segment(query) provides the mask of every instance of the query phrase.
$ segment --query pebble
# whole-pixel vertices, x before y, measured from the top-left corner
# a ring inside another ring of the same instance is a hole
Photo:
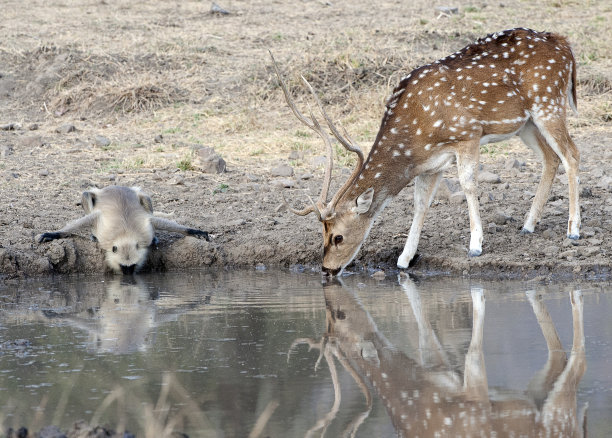
[[[226,164],[225,160],[218,155],[212,147],[201,147],[197,152],[198,165],[203,172],[208,173],[222,173],[226,171]]]
[[[220,6],[216,3],[213,2],[211,6],[210,12],[211,14],[222,15],[229,15],[230,13],[229,11]]]
[[[21,130],[21,125],[18,123],[8,123],[6,124],[0,125],[0,130],[9,131]]]
[[[513,217],[508,215],[503,212],[498,210],[495,214],[493,220],[494,223],[498,225],[504,225],[509,222],[514,220]]]
[[[459,8],[457,7],[439,6],[435,8],[436,10],[437,11],[447,15],[458,14],[459,12]]]
[[[327,162],[327,158],[324,156],[316,156],[318,157],[314,157],[311,161],[311,164],[313,167],[326,166]]]
[[[299,179],[304,180],[309,180],[313,178],[315,176],[311,173],[306,173],[299,175]]]
[[[295,181],[291,179],[287,178],[279,178],[272,181],[271,184],[276,187],[283,188],[293,188],[295,185]]]
[[[270,170],[270,174],[273,176],[278,177],[289,177],[293,176],[294,172],[293,168],[291,166],[285,165],[280,165]]]
[[[560,253],[559,254],[559,258],[564,258],[568,260],[570,260],[578,256],[578,250],[574,249],[570,249],[572,250],[567,250]]]
[[[43,169],[39,171],[39,176],[43,176],[44,177],[49,175],[49,173],[48,169]]]
[[[386,275],[384,270],[377,270],[370,276],[373,278],[380,280],[385,278]]]
[[[96,146],[103,147],[109,146],[111,144],[111,140],[104,136],[100,135],[96,135],[94,139]]]
[[[39,147],[43,146],[44,142],[41,136],[30,136],[24,137],[20,139],[20,143],[21,147],[28,149],[36,148]]]
[[[501,183],[501,179],[500,176],[494,173],[487,171],[480,171],[478,175],[478,181],[481,182],[495,184]]]
[[[33,123],[29,125],[28,128],[30,131],[34,131],[39,129],[39,125],[37,123]]]
[[[74,132],[77,130],[74,124],[65,124],[55,129],[57,133],[65,134],[69,133]]]
[[[465,202],[466,202],[466,197],[464,192],[462,191],[457,191],[459,192],[452,193],[449,197],[449,202],[453,204],[459,204]]]
[[[159,134],[154,137],[154,143],[162,143],[164,140],[163,135],[161,134]]]
[[[4,159],[5,158],[13,153],[13,146],[11,145],[3,145],[1,149],[0,150],[0,157]]]
[[[512,159],[507,159],[503,167],[507,170],[515,169],[519,169],[525,166],[525,162],[520,162],[519,160],[510,158]]]
[[[499,231],[500,231],[500,229],[496,223],[492,222],[487,225],[487,229],[489,233],[495,233]]]

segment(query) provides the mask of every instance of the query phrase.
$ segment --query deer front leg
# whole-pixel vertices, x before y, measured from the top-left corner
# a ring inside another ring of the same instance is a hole
[[[481,255],[482,251],[483,232],[482,225],[479,213],[479,204],[477,190],[478,162],[479,158],[479,143],[473,144],[471,143],[466,145],[465,149],[458,151],[456,155],[458,174],[460,183],[466,196],[469,212],[470,227],[471,235],[468,256],[473,257]]]
[[[180,233],[186,235],[191,235],[199,237],[202,237],[208,241],[210,240],[208,232],[186,227],[175,222],[161,217],[152,216],[150,220],[153,227],[157,230],[162,230],[170,232],[175,232]]]
[[[486,400],[488,397],[488,386],[482,346],[483,340],[485,309],[485,300],[483,288],[473,287],[471,290],[471,294],[473,306],[473,321],[471,341],[465,358],[464,377],[464,389],[466,393],[471,399]]]
[[[412,223],[406,243],[402,253],[399,258],[397,264],[399,268],[407,268],[415,256],[425,217],[435,194],[442,176],[442,171],[434,174],[423,174],[419,175],[415,178],[414,193],[414,215]]]
[[[60,230],[53,232],[47,232],[37,235],[34,239],[39,243],[48,242],[54,240],[67,237],[85,228],[92,228],[99,215],[99,212],[93,212],[79,219],[73,221],[69,223]]]

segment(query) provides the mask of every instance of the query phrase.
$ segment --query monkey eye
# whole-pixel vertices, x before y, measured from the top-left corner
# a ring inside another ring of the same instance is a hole
[[[334,244],[336,245],[340,244],[343,240],[343,236],[341,235],[336,235],[334,238]]]
[[[112,252],[115,253],[116,253],[118,249],[117,246],[113,246],[112,248]]]

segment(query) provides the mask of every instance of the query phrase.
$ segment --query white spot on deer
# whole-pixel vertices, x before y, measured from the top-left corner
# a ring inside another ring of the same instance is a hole
[[[554,59],[550,59],[549,58],[548,63],[553,64],[557,61]]]
[[[376,173],[374,178],[377,179],[381,176],[381,172],[377,172],[379,173]]]
[[[396,128],[395,127],[390,129],[391,134],[395,134],[394,135],[398,133],[396,132],[398,132]]]
[[[421,128],[418,128],[416,132],[416,135],[421,135],[422,131]]]
[[[401,150],[402,149],[406,146],[402,143],[399,143],[398,146]]]
[[[411,154],[411,150],[409,149],[407,149],[404,153],[405,156],[409,157]]]
[[[393,151],[393,157],[396,157],[400,155],[400,152],[396,151]]]
[[[532,87],[534,91],[538,91],[538,87],[539,88],[537,84],[533,84],[533,87]]]
[[[443,121],[443,120],[440,119],[435,122],[434,121],[433,127],[438,127],[442,125]]]

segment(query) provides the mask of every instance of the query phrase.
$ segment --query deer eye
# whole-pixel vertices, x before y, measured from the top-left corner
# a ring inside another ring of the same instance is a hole
[[[341,235],[336,235],[334,238],[334,244],[336,245],[340,244],[343,240],[343,236]]]
[[[113,246],[112,248],[112,252],[115,253],[116,253],[118,249],[117,246]]]

